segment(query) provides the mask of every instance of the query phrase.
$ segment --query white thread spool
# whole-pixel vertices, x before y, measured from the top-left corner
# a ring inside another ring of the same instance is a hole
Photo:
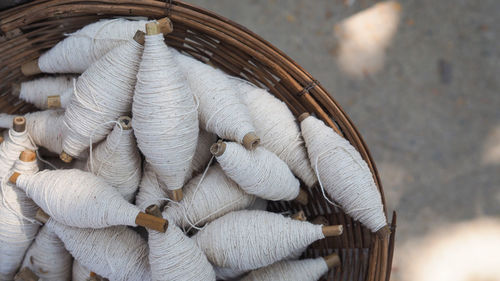
[[[73,79],[77,79],[77,76],[69,76],[44,77],[12,85],[12,95],[17,96],[22,100],[35,105],[37,108],[42,109],[54,108],[54,104],[49,104],[48,101],[53,100],[57,95],[59,98],[59,107],[65,108],[72,95],[73,85]]]
[[[296,250],[306,247],[314,241],[330,236],[341,235],[343,226],[329,226],[325,227],[284,217],[278,214],[262,211],[243,210],[229,213],[213,221],[192,237],[202,249],[211,263],[216,266],[233,268],[243,270],[250,270],[269,265],[288,256]]]
[[[232,211],[241,210],[246,208],[252,204],[256,197],[248,194],[241,190],[235,182],[225,175],[223,171],[217,163],[216,165],[209,167],[205,175],[201,174],[197,176],[187,183],[183,189],[184,197],[182,201],[178,203],[169,203],[165,209],[164,216],[168,218],[170,224],[174,223],[183,228],[193,225],[202,225],[226,214]]]
[[[45,226],[40,229],[40,230],[35,239],[35,240],[26,253],[23,263],[23,267],[29,267],[41,280],[54,281],[65,281],[71,279],[72,265],[72,257],[69,252],[65,249],[62,241],[58,238],[59,237]]]
[[[26,219],[34,220],[35,213],[38,208],[26,195],[23,191],[2,179],[0,202],[0,280],[11,280],[21,264],[25,253],[35,237],[40,225],[34,221],[30,221]],[[29,153],[23,153],[16,162],[12,170],[28,174],[37,172],[38,168],[34,152]]]
[[[300,203],[306,205],[308,200],[307,193],[300,189],[300,183],[294,176],[286,164],[279,157],[262,147],[259,147],[251,151],[246,149],[237,143],[231,142],[218,142],[211,147],[211,151],[215,156],[225,173],[241,187],[246,192],[268,200],[296,200]]]
[[[141,181],[139,185],[139,191],[136,197],[135,203],[141,210],[145,210],[148,206],[152,205],[156,205],[160,207],[163,205],[164,199],[162,198],[168,198],[168,196],[164,190],[166,190],[166,188],[162,182],[158,178],[151,165],[146,162],[145,161]]]
[[[328,195],[342,206],[345,212],[369,228],[371,231],[376,232],[387,225],[380,194],[376,186],[372,175],[366,163],[358,152],[347,140],[340,136],[315,117],[304,114],[300,116],[302,132],[304,137],[312,165],[319,175],[319,179],[322,186],[326,191]]]
[[[186,181],[192,178],[193,176],[198,174],[204,171],[210,160],[212,156],[210,152],[210,148],[213,143],[217,141],[217,137],[215,134],[208,132],[201,128],[200,128],[199,132],[197,145],[196,150],[192,159],[190,167],[187,176]]]
[[[158,176],[166,185],[169,190],[175,191],[173,198],[178,202],[182,197],[180,191],[185,182],[186,176],[197,145],[198,131],[198,118],[195,100],[186,83],[183,75],[179,70],[170,49],[164,44],[163,35],[159,33],[159,26],[155,23],[148,23],[146,27],[147,31],[142,59],[137,76],[137,83],[133,100],[133,126],[139,148],[145,156],[147,162],[151,164]]]
[[[193,280],[210,281],[215,281],[215,273],[212,266],[208,261],[207,258],[192,239],[188,237],[174,224],[170,224],[164,234],[156,231],[149,231],[149,258],[153,280],[168,280],[189,281]],[[160,211],[155,205],[151,214],[156,213],[156,215],[161,217]]]
[[[63,153],[61,153],[61,160],[68,162],[90,146],[89,141],[96,143],[104,139],[114,126],[109,121],[115,121],[119,116],[127,114],[131,109],[132,98],[136,81],[136,76],[143,48],[142,43],[143,34],[139,30],[133,38],[126,43],[114,49],[93,64],[79,77],[74,90],[74,95],[66,110],[64,120],[65,126],[63,142]]]
[[[114,280],[146,281],[151,280],[150,266],[148,260],[148,250],[147,243],[134,231],[124,226],[119,226],[97,229],[69,227],[49,218],[46,222],[46,226],[51,230],[56,233],[72,256],[81,263],[81,265],[104,277]]]
[[[265,90],[254,86],[245,81],[237,80],[233,78],[232,81],[235,88],[239,90],[242,100],[247,106],[249,111],[258,136],[260,137],[262,146],[275,154],[287,164],[295,175],[303,181],[308,187],[312,187],[317,183],[317,179],[311,167],[301,134],[299,127],[294,116],[285,103],[276,98]]]
[[[72,272],[72,281],[89,281],[87,280],[90,275],[90,270],[89,270],[78,261],[76,260],[73,261]]]
[[[248,149],[254,149],[258,145],[260,140],[256,134],[248,109],[238,97],[231,83],[224,73],[192,58],[176,52],[176,57],[182,70],[186,77],[190,87],[199,102],[199,118],[201,127],[208,131],[216,134],[222,138],[236,141],[244,145]]]
[[[104,141],[98,144],[92,152],[92,157],[89,157],[87,163],[87,171],[89,171],[105,180],[108,184],[116,188],[121,195],[129,202],[133,201],[141,176],[141,158],[137,148],[136,143],[131,124],[131,118],[127,116],[121,116],[118,120],[113,130]]]
[[[277,262],[269,266],[258,269],[251,272],[239,281],[316,281],[320,279],[320,277],[327,273],[329,269],[340,264],[340,260],[338,255],[334,254],[323,258],[308,259],[291,261],[283,261]]]
[[[47,170],[30,175],[14,173],[9,180],[25,191],[27,195],[54,219],[69,226],[85,228],[102,228],[115,225],[125,225],[134,226],[139,225],[165,232],[167,221],[143,213],[134,205],[127,202],[116,189],[106,183],[101,179],[90,173],[74,169],[69,170],[57,170],[51,171]]]
[[[35,150],[36,148],[32,143],[26,129],[26,118],[18,116],[14,118],[12,122],[13,124],[12,128],[8,130],[8,137],[0,145],[0,179],[2,179],[9,171],[23,150]]]
[[[42,72],[51,73],[82,73],[93,63],[116,47],[124,44],[133,37],[137,30],[145,31],[144,25],[148,21],[130,21],[122,19],[115,19],[111,20],[102,20],[88,25],[72,34],[42,55],[39,59],[23,64],[21,68],[22,73],[27,76],[37,74]],[[159,20],[163,31],[168,33],[171,29],[171,22],[167,17]]]

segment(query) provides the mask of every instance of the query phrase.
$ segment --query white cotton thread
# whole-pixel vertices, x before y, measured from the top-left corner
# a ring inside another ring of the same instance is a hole
[[[267,210],[268,202],[267,200],[257,197],[253,204],[252,204],[246,209],[251,210],[263,210],[263,211]]]
[[[238,278],[245,274],[248,271],[244,270],[240,270],[231,268],[227,268],[214,266],[214,272],[215,270],[217,280],[239,280]]]
[[[76,83],[73,97],[65,112],[64,122],[66,129],[64,130],[63,147],[64,152],[73,157],[78,157],[89,145],[89,139],[93,133],[93,137],[90,141],[94,143],[101,141],[113,128],[112,123],[106,123],[130,112],[136,77],[143,46],[134,40],[130,40],[124,44],[114,49],[93,64],[81,75]]]
[[[193,177],[193,175],[196,175],[204,171],[204,170],[212,157],[212,155],[210,152],[210,147],[213,143],[217,141],[217,135],[206,131],[200,127],[196,149],[194,154],[187,174],[186,181],[187,181]]]
[[[141,178],[141,158],[137,148],[135,139],[132,129],[124,129],[118,121],[112,131],[103,142],[99,143],[91,152],[86,165],[87,170],[103,179],[110,185],[116,188],[121,195],[129,202],[133,200]]]
[[[215,280],[215,273],[212,266],[208,261],[205,255],[192,239],[188,237],[174,224],[169,224],[167,231],[164,234],[156,231],[149,231],[149,258],[153,280],[175,280],[179,281],[204,280],[208,281]]]
[[[217,134],[219,137],[243,143],[243,139],[247,134],[255,131],[248,109],[238,97],[231,83],[226,77],[224,73],[192,58],[176,52],[175,56],[182,70],[193,93],[199,99],[199,118],[201,127],[207,131]]]
[[[90,274],[90,270],[89,270],[78,261],[76,260],[73,261],[72,270],[72,281],[88,281],[87,279],[89,278]]]
[[[38,208],[31,199],[29,199],[23,191],[15,186],[7,182],[8,175],[4,175],[1,186],[0,205],[0,280],[12,280],[23,260],[24,254],[34,239],[39,228],[39,224],[33,221],[36,212]],[[17,160],[12,171],[29,174],[32,174],[38,171],[38,166],[36,161],[28,162]]]
[[[113,280],[147,281],[151,280],[151,273],[148,258],[149,253],[147,243],[134,231],[124,226],[117,226],[100,229],[80,228],[72,227],[61,224],[51,218],[46,223],[47,227],[56,233],[72,256],[82,265],[92,271],[108,279]]]
[[[294,116],[285,103],[281,101],[266,91],[239,79],[232,78],[231,81],[240,94],[242,100],[247,106],[257,133],[261,140],[261,146],[274,153],[288,165],[294,174],[304,182],[309,187],[314,186],[317,182],[316,176],[312,170],[298,124]]]
[[[21,132],[17,132],[12,129],[8,129],[8,136],[0,145],[0,179],[4,177],[12,167],[14,163],[19,157],[22,151],[27,150],[35,150],[37,149],[31,140],[29,135],[26,130]]]
[[[22,267],[29,267],[41,280],[54,281],[65,281],[70,280],[72,269],[72,261],[73,259],[70,253],[66,250],[62,241],[51,230],[44,226],[40,230],[35,239],[35,240],[26,253]]]
[[[60,42],[40,57],[38,63],[40,70],[46,73],[83,73],[93,63],[98,60],[114,48],[124,44],[133,37],[137,30],[145,31],[145,25],[147,21],[132,21],[121,19],[114,19],[110,20],[103,20],[90,24],[79,30],[73,33],[69,34],[67,38]]]
[[[262,147],[258,147],[254,150],[250,151],[246,149],[238,143],[230,142],[223,142],[226,146],[225,150],[221,156],[215,156],[225,173],[241,187],[246,192],[268,200],[293,200],[299,195],[300,184],[288,167],[279,157]]]
[[[168,197],[167,193],[165,191],[167,189],[161,181],[159,181],[156,174],[152,168],[151,165],[145,162],[141,180],[139,186],[139,191],[135,199],[136,199],[135,203],[140,209],[144,211],[148,207],[153,204],[158,206],[161,208],[164,200],[160,199]]]
[[[151,164],[157,175],[166,185],[169,190],[178,190],[184,185],[187,173],[197,145],[198,131],[198,124],[197,105],[183,75],[180,71],[170,49],[165,45],[162,34],[146,35],[143,56],[137,76],[137,83],[132,105],[133,116],[132,123],[139,148],[145,156],[147,162]]]
[[[262,211],[252,210],[243,210],[229,213],[213,221],[192,237],[207,256],[208,260],[215,266],[233,268],[243,270],[250,270],[271,264],[285,258],[298,249],[304,248],[313,242],[325,237],[322,232],[322,226],[286,218],[278,214]]]
[[[17,180],[17,186],[24,190],[29,197],[48,214],[56,220],[69,226],[81,227],[100,228],[116,225],[123,225],[136,226],[135,219],[140,210],[135,206],[127,202],[115,188],[107,184],[101,179],[90,173],[74,169],[65,170],[42,171],[32,175],[27,175],[21,174]]]
[[[368,166],[359,153],[348,141],[340,136],[322,122],[313,116],[309,116],[301,122],[301,128],[307,148],[310,160],[317,173],[320,186],[326,199],[333,204],[324,194],[325,189],[330,197],[340,204],[346,213],[366,226],[372,231],[376,232],[387,224],[380,195]]]
[[[290,261],[283,261],[277,262],[269,266],[252,271],[247,275],[239,280],[242,281],[316,281],[328,271],[328,266],[323,258],[318,258],[314,259],[309,259]]]
[[[193,225],[202,225],[224,215],[229,212],[245,209],[254,202],[255,196],[248,194],[241,190],[235,182],[225,175],[219,165],[210,166],[205,176],[201,174],[189,181],[183,188],[184,199],[177,204],[169,203],[165,209],[163,217],[167,217],[170,223],[174,223],[183,228]]]
[[[40,109],[48,109],[47,97],[54,96],[58,95],[60,98],[61,108],[66,108],[67,104],[72,96],[73,80],[78,77],[66,75],[65,76],[49,77],[44,77],[20,83],[20,88],[19,99],[23,100],[34,105]]]

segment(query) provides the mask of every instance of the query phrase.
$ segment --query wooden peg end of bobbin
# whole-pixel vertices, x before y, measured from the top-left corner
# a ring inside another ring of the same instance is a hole
[[[15,274],[14,281],[37,281],[40,279],[36,275],[31,269],[27,267],[23,267],[16,275]]]
[[[145,209],[145,213],[158,217],[162,217],[162,214],[160,209],[158,205],[154,204],[149,206]]]
[[[343,226],[341,225],[333,225],[331,226],[324,226],[322,227],[322,231],[325,237],[340,236],[343,232]]]
[[[305,211],[300,210],[300,211],[292,215],[291,217],[293,220],[306,221],[307,221],[307,218],[304,212]]]
[[[214,144],[210,147],[210,151],[213,155],[217,157],[223,155],[223,154],[225,151],[226,147],[226,143],[222,142],[223,141],[218,141],[218,142]]]
[[[63,151],[64,152],[61,152],[60,156],[59,156],[62,161],[66,163],[71,163],[73,159],[73,157],[68,154],[67,153]]]
[[[16,184],[17,180],[20,175],[20,173],[16,172],[15,172],[10,176],[9,181],[10,183],[15,184]]]
[[[122,116],[120,117],[119,117],[118,121],[121,126],[123,130],[128,130],[132,129],[132,119],[128,116]]]
[[[294,200],[300,204],[303,205],[307,205],[309,200],[309,196],[307,192],[301,188],[299,190],[299,194],[297,196]]]
[[[255,132],[248,132],[244,137],[242,141],[243,146],[248,150],[254,150],[260,143],[260,139],[256,134]]]
[[[143,45],[145,44],[145,33],[143,31],[137,30],[133,38],[133,40],[137,42],[138,44]]]
[[[20,155],[19,159],[23,162],[32,162],[36,160],[36,152],[35,152],[31,150],[24,150]]]
[[[298,118],[299,123],[306,119],[306,118],[310,116],[311,115],[307,112],[300,114]]]
[[[2,136],[0,136],[0,142],[1,144],[4,140],[4,137]]]
[[[177,189],[175,190],[171,190],[169,193],[169,194],[174,201],[179,202],[183,199],[183,190],[181,189]]]
[[[35,219],[40,222],[45,224],[50,218],[50,216],[40,208],[39,208],[36,213],[35,215]]]
[[[157,217],[153,215],[147,214],[143,212],[140,212],[137,216],[135,222],[136,224],[144,227],[150,229],[155,230],[161,232],[166,232],[166,231],[168,227],[168,221],[164,219],[161,217]]]
[[[173,30],[173,26],[172,21],[167,17],[165,17],[158,20],[157,21],[159,27],[162,34],[166,35],[172,32]]]
[[[19,97],[20,96],[21,86],[19,83],[12,83],[11,86],[11,95],[17,97]]]
[[[159,25],[157,22],[148,22],[150,23],[146,23],[146,34],[149,35],[156,35],[161,33]]]
[[[21,67],[21,73],[22,71],[23,75],[28,76],[36,75],[42,73],[42,72],[39,67],[38,60],[39,59],[36,59],[23,64]]]
[[[13,120],[13,127],[14,131],[18,132],[22,132],[25,131],[26,127],[26,121],[25,117],[21,116],[16,116]]]
[[[329,255],[322,258],[324,259],[326,264],[329,269],[336,267],[340,265],[340,259],[338,255],[334,253],[334,254]]]

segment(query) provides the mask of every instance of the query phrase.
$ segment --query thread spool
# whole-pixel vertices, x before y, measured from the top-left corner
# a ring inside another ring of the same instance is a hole
[[[294,116],[285,103],[275,97],[265,90],[249,84],[251,83],[231,77],[230,78],[235,88],[241,93],[242,100],[248,108],[257,134],[261,139],[260,145],[275,154],[287,164],[295,175],[303,181],[307,186],[311,188],[318,182],[315,174],[311,167],[299,127]]]
[[[112,187],[97,177],[90,173],[74,169],[69,170],[57,170],[51,171],[47,170],[31,175],[20,174],[16,172],[12,174],[9,181],[24,190],[29,197],[39,206],[53,218],[69,226],[82,227],[101,228],[115,225],[144,226],[164,233],[168,225],[167,221],[143,213],[135,206],[129,203]],[[66,183],[64,179],[71,181]]]
[[[21,116],[18,116],[13,119],[13,127],[14,131],[18,132],[22,132],[25,131],[26,125],[26,120],[25,118]]]
[[[242,144],[248,149],[253,149],[258,146],[260,140],[257,135],[247,108],[239,98],[231,83],[224,73],[192,58],[175,52],[177,61],[186,77],[190,88],[199,102],[199,119],[202,128],[208,131],[216,134],[221,138],[236,141]]]
[[[39,278],[32,270],[27,267],[23,267],[16,275],[15,274],[14,281],[38,281],[39,279]]]
[[[112,129],[114,120],[130,111],[136,78],[143,46],[132,39],[112,50],[89,67],[78,79],[74,91],[74,96],[66,110],[64,120],[65,127],[63,141],[63,152],[60,158],[66,162],[79,155],[89,147],[89,140],[95,143],[104,139]]]
[[[170,196],[176,201],[182,199],[182,193],[181,189],[185,182],[188,170],[197,145],[198,131],[198,120],[197,107],[194,98],[185,82],[185,78],[180,71],[170,49],[165,44],[157,23],[151,22],[146,25],[146,41],[141,63],[137,76],[137,83],[134,94],[132,107],[133,117],[132,121],[139,148],[145,156],[147,162],[151,164],[159,178],[171,192]],[[155,115],[150,114],[155,111]]]
[[[150,165],[146,161],[143,171],[141,180],[139,186],[139,191],[136,197],[136,201],[135,202],[139,209],[144,210],[151,205],[156,205],[162,208],[164,200],[161,198],[166,198],[168,197],[164,190],[166,190],[166,187],[160,187],[164,184],[158,180],[157,176]]]
[[[233,268],[241,270],[250,270],[269,265],[286,257],[299,249],[303,249],[316,240],[339,234],[334,232],[331,227],[325,227],[308,223],[285,218],[281,215],[263,211],[255,211],[244,210],[229,213],[211,222],[192,237],[204,252],[211,263],[216,266]],[[342,230],[341,225],[336,230]],[[275,245],[270,249],[268,245]]]
[[[73,262],[72,271],[72,281],[88,281],[88,280],[90,276],[90,270],[89,270],[82,265],[81,264],[78,260],[74,260]]]
[[[244,149],[240,144],[229,142],[218,142],[211,147],[211,151],[218,161],[225,173],[241,187],[246,192],[268,200],[295,200],[301,204],[306,205],[308,201],[308,196],[306,192],[300,189],[300,183],[294,176],[286,164],[274,154],[261,147],[251,151]],[[259,166],[259,169],[254,168]]]
[[[23,75],[28,76],[36,75],[42,73],[41,68],[40,70],[38,59],[36,59],[23,64],[22,63],[21,69],[21,73],[22,71]]]
[[[14,83],[12,85],[12,94],[27,102],[36,106],[37,108],[42,109],[66,107],[69,102],[71,97],[73,94],[73,79],[77,78],[76,76],[64,75],[65,76],[49,77],[44,77],[20,83],[22,84]]]
[[[256,197],[248,194],[239,188],[237,184],[224,174],[219,165],[215,165],[208,168],[206,174],[201,174],[192,179],[184,186],[183,190],[185,197],[180,203],[169,203],[166,208],[164,213],[166,218],[171,222],[183,228],[193,225],[202,225],[224,215],[229,212],[244,209],[251,205]]]
[[[116,124],[111,132],[104,141],[98,144],[92,151],[92,157],[89,157],[86,164],[86,170],[101,178],[107,183],[115,188],[122,195],[124,199],[130,202],[133,200],[141,178],[141,157],[138,151],[132,128],[131,118],[127,116],[123,116],[117,119],[118,124]]]

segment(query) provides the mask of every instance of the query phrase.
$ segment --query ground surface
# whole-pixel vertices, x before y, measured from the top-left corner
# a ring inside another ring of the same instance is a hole
[[[375,1],[360,0],[352,1],[331,0],[295,1],[262,0],[246,1],[216,0],[189,0],[191,2],[221,14],[249,28],[281,49],[316,77],[343,107],[358,127],[370,149],[380,171],[390,210],[397,209],[399,221],[396,253],[392,280],[416,280],[412,275],[418,254],[434,245],[440,231],[444,229],[447,236],[454,227],[480,222],[486,217],[499,218],[500,210],[500,85],[499,81],[500,65],[500,32],[499,27],[500,1],[430,0],[403,1],[390,12],[386,10],[377,14],[384,19],[380,22],[366,14],[366,21],[371,21],[374,35],[334,36],[334,27],[345,19],[373,5]],[[348,41],[358,38],[361,46]],[[417,270],[425,270],[425,264],[419,264]],[[395,22],[399,23],[393,35]],[[400,12],[399,21],[394,17]],[[353,32],[363,31],[354,27]],[[365,37],[374,40],[363,41]]]

